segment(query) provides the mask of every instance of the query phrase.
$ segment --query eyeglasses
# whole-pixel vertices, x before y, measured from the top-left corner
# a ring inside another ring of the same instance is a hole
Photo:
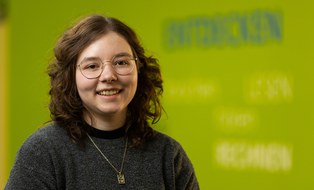
[[[126,75],[130,74],[133,70],[136,64],[137,58],[132,57],[131,55],[125,54],[118,54],[112,58],[112,60],[103,61],[98,57],[88,57],[82,60],[82,61],[78,66],[82,75],[86,77],[88,79],[94,79],[100,77],[105,67],[107,61],[109,66],[110,65],[111,65],[115,72],[120,75]]]

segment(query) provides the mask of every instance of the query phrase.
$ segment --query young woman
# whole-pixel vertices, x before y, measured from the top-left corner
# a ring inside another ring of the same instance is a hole
[[[49,67],[49,74],[51,81],[50,93],[51,97],[50,108],[52,119],[51,124],[40,129],[30,136],[24,143],[18,153],[5,189],[85,189],[159,189],[199,189],[198,183],[192,164],[180,144],[173,139],[151,128],[149,123],[155,123],[159,120],[162,110],[160,100],[163,90],[160,69],[156,59],[145,55],[144,50],[133,30],[119,20],[99,15],[93,15],[85,18],[66,31],[55,46],[55,60]]]

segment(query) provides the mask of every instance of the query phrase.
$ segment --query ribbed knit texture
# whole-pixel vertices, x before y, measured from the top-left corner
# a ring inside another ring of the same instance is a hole
[[[25,141],[17,154],[15,162],[10,174],[5,190],[18,190],[22,189],[51,190],[93,190],[104,189],[115,190],[120,189],[135,190],[190,189],[196,190],[199,189],[198,183],[191,163],[183,149],[177,141],[164,134],[157,132],[157,136],[154,140],[147,142],[143,148],[128,148],[125,160],[123,172],[125,175],[126,185],[119,185],[117,179],[117,174],[91,143],[87,138],[85,149],[72,142],[64,129],[53,124],[38,130]],[[115,167],[120,169],[125,144],[124,138],[106,139],[92,137],[97,145]]]

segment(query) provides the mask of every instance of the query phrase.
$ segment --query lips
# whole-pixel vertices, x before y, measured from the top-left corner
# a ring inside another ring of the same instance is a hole
[[[121,91],[119,90],[113,89],[115,90],[105,90],[97,92],[98,95],[107,96],[109,96],[117,94]]]

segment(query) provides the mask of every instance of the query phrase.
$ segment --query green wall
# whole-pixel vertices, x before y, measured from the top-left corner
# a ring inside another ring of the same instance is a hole
[[[314,3],[304,0],[294,1],[270,0],[242,0],[148,1],[135,0],[131,1],[73,0],[63,1],[59,0],[49,1],[32,0],[24,1],[10,0],[8,20],[10,24],[8,76],[8,117],[9,158],[8,169],[12,166],[16,152],[25,139],[49,119],[48,104],[49,98],[48,94],[49,82],[46,72],[46,67],[52,56],[52,49],[57,39],[66,28],[79,17],[92,13],[100,13],[119,18],[136,30],[148,52],[159,58],[165,82],[165,91],[163,100],[167,114],[162,118],[156,129],[163,131],[178,140],[183,146],[193,162],[202,189],[246,189],[250,190],[305,189],[313,189],[314,151],[314,128],[313,71],[314,56],[313,52],[314,38],[313,13]]]

